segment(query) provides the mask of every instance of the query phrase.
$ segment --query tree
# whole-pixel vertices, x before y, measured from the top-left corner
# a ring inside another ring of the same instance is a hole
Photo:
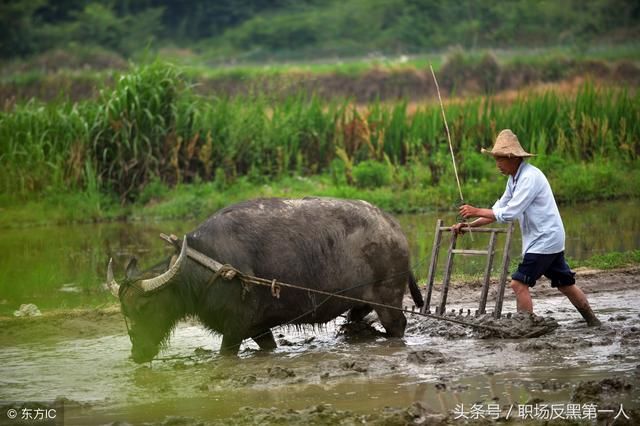
[[[20,1],[0,0],[0,57],[9,57],[18,56],[30,53],[35,50],[35,39],[33,35],[38,22],[35,12],[44,5],[46,0]]]

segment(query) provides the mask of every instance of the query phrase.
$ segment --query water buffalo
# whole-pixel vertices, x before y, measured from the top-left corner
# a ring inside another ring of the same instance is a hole
[[[407,239],[395,219],[365,201],[322,198],[284,199],[273,198],[247,201],[221,209],[184,238],[183,250],[187,245],[221,263],[232,265],[243,273],[393,306],[400,307],[408,283],[415,303],[421,307],[422,299],[411,270]],[[239,279],[216,279],[213,272],[192,259],[181,250],[179,256],[173,256],[156,267],[141,273],[137,271],[134,258],[126,268],[126,277],[119,285],[114,279],[110,261],[106,280],[112,292],[119,297],[122,311],[126,318],[132,343],[132,359],[136,362],[145,362],[153,359],[177,322],[186,317],[195,317],[211,331],[222,334],[221,353],[236,354],[242,341],[250,337],[263,349],[274,349],[276,344],[270,328],[284,324],[317,324],[327,322],[349,310],[348,319],[354,321],[375,310],[388,335],[395,337],[403,336],[406,324],[405,315],[399,311],[284,287],[278,299],[268,287],[243,284]]]

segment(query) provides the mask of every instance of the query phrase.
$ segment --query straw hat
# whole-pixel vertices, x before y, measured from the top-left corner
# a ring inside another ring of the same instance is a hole
[[[496,157],[522,157],[520,158],[536,156],[535,154],[527,153],[520,144],[516,135],[509,129],[504,129],[499,134],[496,139],[493,149],[489,150],[482,148],[480,152],[490,154]]]

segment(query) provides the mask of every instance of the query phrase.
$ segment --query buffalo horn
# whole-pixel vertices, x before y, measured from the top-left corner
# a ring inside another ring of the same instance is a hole
[[[161,275],[151,279],[146,280],[142,280],[140,285],[145,292],[152,291],[157,289],[161,287],[170,282],[170,281],[176,274],[179,270],[186,256],[187,246],[187,239],[185,234],[183,241],[180,253],[177,260],[170,266],[168,270]]]
[[[108,265],[107,276],[107,285],[112,294],[116,297],[119,297],[119,288],[120,288],[119,284],[115,281],[113,272],[112,267],[112,258],[111,258]]]

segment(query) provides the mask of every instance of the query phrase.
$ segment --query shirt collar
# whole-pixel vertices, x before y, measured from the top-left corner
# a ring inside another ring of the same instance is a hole
[[[523,160],[519,166],[519,167],[514,177],[513,178],[514,182],[517,182],[521,173],[525,166],[525,161]]]
[[[520,164],[515,176],[510,176],[512,181],[513,186],[515,187],[522,171],[525,167],[525,161],[523,160]]]

